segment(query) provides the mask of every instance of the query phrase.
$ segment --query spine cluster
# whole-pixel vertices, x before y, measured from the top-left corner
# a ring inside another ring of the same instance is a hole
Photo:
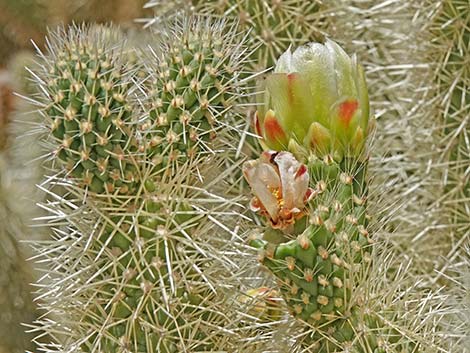
[[[217,153],[206,154],[222,125],[225,110],[237,95],[237,71],[243,57],[242,43],[237,41],[236,27],[224,27],[224,22],[201,18],[188,18],[172,25],[161,48],[153,50],[152,59],[158,64],[148,66],[148,81],[142,82],[138,69],[127,63],[128,50],[124,42],[108,35],[112,28],[78,27],[50,34],[42,70],[35,75],[42,89],[43,114],[50,134],[47,140],[55,174],[48,182],[54,202],[48,206],[55,231],[54,241],[41,249],[55,275],[47,279],[42,292],[49,315],[56,318],[55,324],[39,323],[46,332],[59,332],[59,347],[43,345],[48,351],[87,352],[160,352],[211,351],[231,344],[233,319],[220,307],[226,299],[222,294],[221,278],[231,265],[207,240],[214,237],[224,238],[224,230],[217,231],[211,209],[224,199],[215,199],[193,175],[204,175],[205,166],[212,162],[212,169],[218,164]],[[145,99],[134,98],[133,88],[149,93]],[[165,56],[157,56],[157,50],[165,50]],[[150,109],[143,111],[139,107],[148,105]]]
[[[47,195],[41,206],[48,214],[39,219],[52,228],[50,239],[33,243],[46,273],[37,284],[42,314],[36,322],[37,343],[44,352],[118,353],[239,352],[355,352],[359,353],[466,352],[468,330],[468,239],[470,234],[469,125],[469,33],[470,7],[467,0],[372,1],[150,0],[146,6],[156,11],[144,40],[111,26],[74,26],[49,33],[44,51],[31,71],[33,78],[31,101],[39,105],[42,132],[40,145],[46,149],[45,175],[39,186]],[[8,282],[27,274],[10,227],[0,228],[0,266],[7,275],[0,276],[0,292],[11,301],[16,296],[29,306],[23,280]],[[6,331],[22,316],[5,313]],[[9,218],[0,189],[0,220]]]

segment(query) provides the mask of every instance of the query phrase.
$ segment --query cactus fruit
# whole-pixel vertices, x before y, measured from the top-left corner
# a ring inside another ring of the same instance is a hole
[[[145,84],[147,97],[146,108],[148,112],[148,119],[144,120],[140,127],[148,144],[140,146],[140,150],[153,159],[155,163],[165,166],[177,163],[181,163],[202,153],[213,153],[214,146],[212,142],[216,137],[220,129],[224,128],[224,123],[219,121],[225,113],[233,108],[234,101],[239,98],[238,75],[241,69],[241,64],[245,62],[246,48],[240,45],[241,34],[235,30],[235,26],[222,21],[215,22],[196,17],[191,19],[186,18],[174,20],[174,31],[168,35],[161,48],[155,50],[149,61],[149,70],[153,75],[152,81]]]
[[[167,1],[155,0],[150,0],[145,7],[154,7],[157,19],[153,19],[148,23],[152,24],[163,16],[180,11],[182,7],[198,13],[218,15],[225,18],[229,18],[239,21],[242,30],[249,30],[249,41],[254,50],[251,56],[251,66],[254,71],[259,71],[271,67],[279,56],[291,45],[298,46],[312,39],[317,32],[316,26],[321,22],[321,17],[317,16],[320,11],[321,1],[287,0],[281,1],[277,0],[268,2],[260,0],[212,0],[208,1],[196,0],[190,0],[176,1],[171,4]]]
[[[50,219],[55,228],[54,241],[38,247],[53,272],[45,281],[42,293],[45,300],[44,308],[57,318],[53,322],[38,320],[39,329],[51,334],[56,342],[43,344],[43,349],[58,352],[192,352],[222,350],[233,351],[237,340],[232,340],[237,328],[223,292],[231,286],[227,279],[234,273],[230,260],[214,244],[230,244],[219,231],[214,231],[219,213],[224,216],[225,200],[212,195],[210,187],[195,177],[208,175],[206,169],[219,170],[225,153],[222,147],[208,155],[198,150],[185,160],[170,166],[162,166],[156,152],[159,147],[154,142],[171,131],[192,126],[201,134],[219,131],[225,111],[224,101],[231,106],[237,94],[237,60],[243,60],[243,38],[234,26],[223,27],[225,22],[199,17],[171,23],[168,35],[160,37],[162,54],[155,66],[147,65],[150,85],[143,81],[140,91],[148,89],[153,92],[145,99],[131,100],[132,90],[139,79],[134,68],[125,65],[120,49],[126,46],[106,37],[106,29],[75,27],[52,34],[48,40],[49,53],[43,56],[43,71],[35,74],[42,93],[43,114],[50,132],[48,141],[55,175],[45,183],[53,200],[43,206],[51,212]],[[165,113],[171,125],[160,124],[156,112],[161,118]],[[54,195],[57,185],[65,189],[64,196]],[[173,151],[166,148],[157,151],[164,158]],[[181,152],[194,147],[189,144],[177,146]],[[212,118],[217,127],[209,126],[207,120]],[[192,91],[190,81],[194,81],[198,90]],[[148,104],[153,108],[148,111],[139,111]],[[181,100],[181,105],[172,106],[172,102]],[[194,114],[187,122],[181,119]],[[194,55],[194,61],[186,60]]]

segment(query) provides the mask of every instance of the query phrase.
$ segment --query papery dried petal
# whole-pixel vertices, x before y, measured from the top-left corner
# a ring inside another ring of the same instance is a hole
[[[303,216],[306,204],[313,192],[308,186],[309,182],[308,168],[301,163],[289,152],[279,152],[267,151],[262,153],[259,159],[255,161],[249,161],[244,164],[243,171],[246,179],[252,189],[254,196],[250,204],[250,209],[265,215],[273,228],[285,230],[295,223],[295,221]]]

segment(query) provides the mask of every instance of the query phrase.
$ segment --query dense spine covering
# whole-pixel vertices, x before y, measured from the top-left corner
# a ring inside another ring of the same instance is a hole
[[[189,22],[185,19],[175,18],[172,32],[158,33],[163,37],[161,46],[151,49],[151,54],[147,61],[149,70],[153,73],[150,80],[144,83],[146,96],[145,109],[149,117],[143,121],[140,128],[144,137],[140,149],[157,164],[161,164],[162,169],[183,163],[187,160],[202,154],[209,155],[214,154],[215,141],[220,130],[227,130],[222,119],[226,112],[233,110],[235,101],[240,97],[237,91],[237,72],[240,68],[240,63],[246,55],[245,48],[240,47],[241,34],[234,36],[236,25],[221,21],[216,23],[204,22]]]
[[[259,161],[246,163],[243,171],[255,195],[250,207],[267,216],[269,225],[263,239],[253,238],[251,245],[261,249],[260,261],[280,279],[280,287],[286,303],[293,315],[315,327],[304,340],[305,348],[320,351],[336,351],[343,343],[356,341],[354,328],[359,303],[350,294],[357,286],[359,277],[366,277],[372,253],[365,209],[367,197],[366,159],[363,152],[365,138],[368,132],[369,104],[362,68],[335,43],[328,40],[324,44],[314,43],[299,48],[292,54],[289,50],[279,59],[274,73],[267,77],[264,104],[257,112],[255,127],[265,146],[282,152],[264,152]],[[374,350],[378,347],[374,335],[370,336],[365,338]],[[301,164],[290,154],[282,150],[289,150],[307,164]]]
[[[449,233],[448,244],[445,248],[448,252],[447,256],[455,256],[461,246],[470,236],[470,175],[468,167],[470,163],[470,80],[470,30],[468,26],[470,19],[470,7],[467,1],[447,0],[440,2],[429,26],[431,36],[429,48],[433,54],[428,59],[434,61],[433,67],[435,74],[436,89],[430,92],[439,100],[433,112],[440,126],[440,136],[438,156],[434,160],[435,167],[442,171],[441,179],[444,194],[440,203],[449,221]]]
[[[54,138],[58,160],[79,183],[95,193],[116,192],[123,194],[131,193],[134,189],[135,168],[124,160],[126,152],[136,146],[131,137],[130,119],[132,119],[129,101],[129,83],[121,76],[128,70],[123,62],[119,63],[114,52],[98,46],[106,43],[107,31],[102,31],[96,43],[85,34],[70,32],[67,44],[62,48],[63,43],[58,37],[49,42],[50,50],[56,54],[45,69],[48,71],[47,94],[50,101],[44,112]]]
[[[226,107],[221,100],[231,104],[238,93],[235,82],[243,59],[242,37],[234,26],[224,27],[224,22],[198,17],[171,22],[161,48],[152,58],[157,64],[149,64],[147,74],[151,79],[142,83],[139,92],[148,92],[148,98],[139,100],[142,106],[150,105],[149,110],[141,111],[137,100],[131,101],[132,91],[141,78],[136,68],[127,66],[125,45],[113,36],[114,28],[76,27],[51,34],[48,54],[43,56],[43,71],[35,74],[42,91],[43,113],[51,135],[46,143],[50,148],[54,174],[47,182],[51,201],[44,205],[51,214],[50,219],[55,228],[53,242],[36,245],[54,274],[43,282],[44,307],[54,319],[38,321],[39,329],[50,334],[56,342],[44,343],[43,348],[50,352],[194,352],[230,348],[237,329],[223,293],[231,285],[225,281],[232,275],[231,264],[224,252],[229,250],[230,240],[223,236],[231,232],[218,227],[217,215],[227,215],[228,201],[211,193],[210,185],[224,177],[224,173],[210,181],[203,178],[209,166],[213,171],[220,168],[223,147],[209,155],[198,151],[170,166],[161,164],[173,154],[171,143],[156,140],[174,130],[173,118],[184,127],[181,117],[186,117],[200,135],[222,130]],[[192,52],[178,62],[178,53],[165,51],[173,46],[190,51],[204,50],[199,61],[178,80],[173,81]],[[192,98],[177,106],[170,105],[180,97],[168,95],[183,92],[193,94]],[[174,135],[189,143],[177,146],[184,156],[193,146],[179,131]],[[182,83],[190,73],[192,82],[201,90],[194,93],[189,82]],[[198,125],[201,119],[212,119],[214,126]],[[167,114],[169,124],[159,124],[158,117]],[[215,58],[223,64],[223,68],[209,66]],[[62,196],[53,194],[56,187],[63,187]],[[171,147],[159,149],[160,144]]]
[[[305,324],[297,351],[340,351],[349,347],[361,352],[409,351],[437,349],[434,341],[426,348],[425,343],[435,329],[426,316],[417,321],[404,320],[398,315],[407,306],[416,312],[436,299],[426,299],[411,284],[406,295],[399,293],[403,290],[398,283],[384,289],[393,277],[412,284],[389,258],[394,256],[383,244],[374,245],[371,235],[377,230],[377,224],[371,223],[366,208],[369,199],[365,139],[370,134],[368,100],[362,69],[335,44],[327,40],[325,46],[313,44],[300,48],[292,54],[286,53],[279,60],[274,73],[267,77],[264,104],[258,111],[255,125],[265,147],[281,152],[265,152],[260,159],[245,166],[245,175],[255,195],[250,207],[268,217],[268,226],[262,238],[254,237],[250,243],[261,250],[259,257],[262,263],[278,277],[283,296],[290,311]],[[314,199],[303,204],[292,204],[292,200],[308,199],[308,195]],[[307,173],[310,190],[306,191],[301,180]],[[286,150],[290,150],[301,163],[292,161]],[[381,277],[391,269],[395,270],[386,277]]]
[[[317,27],[322,19],[316,14],[320,12],[322,2],[317,0],[310,1],[298,0],[269,1],[257,0],[212,0],[208,1],[198,0],[186,0],[174,1],[171,5],[167,1],[155,0],[150,0],[145,7],[154,7],[156,18],[149,20],[150,24],[160,21],[164,17],[185,9],[199,13],[215,15],[238,21],[242,30],[249,30],[249,42],[253,49],[250,65],[256,71],[264,70],[274,65],[277,58],[291,45],[297,46],[309,41],[318,34]]]
[[[271,134],[270,148],[290,151],[305,164],[315,196],[307,208],[310,216],[296,222],[297,228],[287,236],[281,232],[267,230],[267,240],[253,239],[252,244],[261,248],[260,260],[281,279],[280,286],[288,308],[301,321],[301,342],[294,351],[330,351],[352,349],[359,352],[437,351],[441,326],[436,308],[428,305],[437,297],[427,289],[437,283],[451,283],[452,279],[431,273],[432,266],[446,269],[468,235],[468,128],[467,96],[468,6],[465,1],[444,1],[420,8],[415,17],[408,1],[332,1],[318,14],[320,4],[305,1],[265,2],[261,1],[191,1],[194,10],[237,18],[243,26],[251,26],[251,45],[262,44],[252,53],[250,66],[265,70],[290,44],[310,40],[321,15],[327,14],[326,32],[333,33],[350,47],[359,50],[372,81],[371,99],[382,125],[378,132],[386,139],[372,153],[372,162],[346,154],[362,150],[367,129],[351,130],[340,138],[356,141],[350,151],[332,144],[338,126],[312,125],[309,133],[313,154],[304,153],[301,141],[284,141],[283,132],[275,123],[280,117],[264,111],[257,121],[265,125],[257,131],[261,135]],[[102,129],[114,146],[104,146],[100,156],[94,137],[81,128],[82,118],[65,112],[73,99],[85,100],[68,89],[67,108],[45,111],[60,118],[53,129],[61,142],[58,150],[73,186],[68,195],[73,201],[57,202],[54,213],[61,219],[67,214],[71,238],[59,230],[56,237],[75,245],[74,236],[90,251],[66,271],[80,270],[80,266],[97,269],[99,281],[71,292],[54,310],[58,313],[79,298],[83,304],[92,302],[84,316],[77,310],[69,322],[87,316],[78,333],[63,345],[72,352],[77,336],[89,336],[79,344],[85,352],[101,349],[145,352],[153,345],[162,351],[194,351],[220,349],[230,339],[198,328],[209,321],[216,328],[234,324],[220,313],[227,306],[207,303],[201,297],[217,303],[219,297],[207,288],[214,278],[207,279],[208,264],[206,247],[211,226],[196,227],[209,206],[198,201],[193,189],[180,186],[187,183],[184,173],[199,173],[205,157],[216,154],[220,132],[227,127],[217,119],[231,109],[232,79],[228,56],[220,55],[226,41],[218,39],[220,27],[181,33],[184,24],[150,55],[157,64],[146,67],[155,74],[140,87],[148,96],[140,101],[145,111],[142,118],[129,120],[124,112],[123,128],[112,119],[115,129]],[[415,21],[428,17],[428,10],[434,14],[426,36],[434,53],[442,53],[437,62],[435,81],[424,87],[423,65],[408,43],[416,35]],[[383,232],[376,234],[364,207],[386,188],[393,193],[382,200],[390,211],[378,226]],[[269,338],[289,331],[269,331],[272,322],[284,319],[278,312],[254,306],[246,314],[268,323],[261,334]],[[160,308],[158,324],[147,314],[135,320],[135,306],[144,311],[146,301]],[[435,128],[428,117],[430,111],[443,127],[437,155],[433,152]],[[151,1],[159,17],[174,14],[173,3]],[[279,169],[285,157],[269,154],[262,163]],[[381,241],[389,235],[394,251],[372,244],[369,232]],[[146,284],[157,278],[165,297],[157,298]],[[127,91],[130,80],[115,76],[109,84]],[[106,104],[114,106],[118,117],[128,104],[118,105],[113,94]],[[373,172],[382,170],[371,186],[364,172],[372,166]],[[267,301],[254,290],[247,290],[246,296],[265,305]],[[406,275],[401,264],[410,257],[416,262]],[[444,228],[450,230],[450,237],[430,238]],[[172,269],[161,265],[160,258],[171,259]],[[288,81],[271,84],[269,89],[284,88]],[[442,179],[435,178],[443,164],[447,167]],[[417,86],[417,94],[406,87],[410,80]],[[95,299],[111,299],[113,309]],[[154,249],[158,255],[151,257],[141,249]],[[108,259],[95,264],[93,260],[106,258],[107,246],[111,251]],[[301,16],[300,26],[292,26],[291,20]],[[417,155],[403,145],[420,147]],[[434,158],[435,165],[428,174],[428,161]],[[172,279],[173,269],[186,275]],[[85,207],[74,200],[89,198]],[[348,103],[338,110],[355,110]],[[76,248],[65,256],[77,258]],[[99,326],[103,328],[100,334],[89,334]],[[445,195],[434,200],[438,188]],[[52,264],[61,267],[60,261],[51,257]],[[203,46],[191,45],[204,37]],[[104,172],[109,161],[115,169]],[[115,312],[120,319],[110,323]],[[110,259],[116,265],[111,274]],[[193,324],[196,315],[204,319]],[[145,331],[153,325],[159,330]],[[376,161],[385,154],[384,163]],[[416,272],[425,276],[412,277]]]
[[[360,280],[367,276],[371,258],[371,241],[367,227],[367,216],[365,211],[366,185],[365,164],[346,159],[339,163],[326,156],[325,160],[312,157],[307,164],[314,196],[309,205],[309,216],[298,222],[299,232],[296,238],[275,246],[266,241],[252,240],[251,244],[264,250],[259,254],[261,263],[269,268],[280,280],[280,287],[287,305],[294,316],[305,321],[314,328],[310,336],[305,337],[305,348],[321,352],[334,351],[346,342],[362,341],[363,337],[357,336],[354,331],[360,310],[364,310],[357,301],[358,297],[352,293]],[[367,334],[372,349],[377,348],[376,336]]]

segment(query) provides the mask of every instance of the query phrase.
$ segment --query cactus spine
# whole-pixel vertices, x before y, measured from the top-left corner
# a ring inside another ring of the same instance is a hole
[[[229,285],[220,281],[229,277],[224,271],[231,266],[212,244],[228,242],[215,228],[215,216],[210,214],[213,204],[223,214],[224,202],[222,198],[211,199],[211,195],[193,175],[204,176],[208,166],[218,167],[217,153],[223,153],[221,148],[209,158],[200,151],[213,145],[203,137],[222,130],[226,104],[232,104],[237,93],[236,80],[243,57],[243,47],[235,27],[225,27],[222,21],[213,22],[202,17],[173,21],[160,50],[174,49],[152,57],[157,63],[148,65],[149,82],[142,82],[141,91],[149,90],[147,99],[139,99],[147,110],[139,111],[137,101],[131,101],[132,91],[138,79],[138,70],[127,65],[122,50],[126,46],[107,35],[107,30],[79,27],[51,34],[48,43],[49,54],[44,56],[43,71],[36,74],[43,93],[43,111],[50,134],[48,141],[55,175],[49,182],[51,187],[62,186],[67,191],[63,197],[51,193],[54,200],[46,207],[51,211],[55,230],[55,246],[42,247],[42,251],[52,268],[58,268],[43,294],[46,300],[45,309],[57,317],[57,323],[38,322],[41,329],[54,335],[57,342],[43,345],[48,351],[87,352],[193,352],[229,348],[231,343],[233,319],[222,306],[226,300],[222,291]],[[195,129],[200,139],[190,139],[190,129]],[[172,158],[177,149],[185,159]],[[195,146],[199,150],[188,153]],[[178,140],[185,143],[172,145]]]
[[[224,22],[191,24],[184,20],[176,19],[174,31],[159,48],[155,48],[151,60],[146,60],[153,64],[150,69],[154,73],[152,81],[145,84],[147,97],[146,106],[149,117],[140,127],[149,144],[139,147],[158,164],[165,166],[181,163],[200,154],[213,154],[213,142],[223,125],[218,119],[222,117],[226,111],[231,110],[238,95],[236,87],[236,72],[238,64],[246,56],[245,51],[237,42],[241,38],[233,35],[235,27]]]
[[[322,3],[316,0],[312,1],[295,0],[273,1],[268,2],[259,0],[212,0],[208,1],[192,0],[176,1],[169,5],[167,1],[155,0],[150,0],[145,7],[153,7],[157,17],[148,23],[158,22],[163,16],[180,11],[183,7],[199,13],[211,14],[239,21],[242,30],[250,30],[249,41],[254,50],[251,56],[252,61],[250,65],[256,71],[260,71],[270,67],[275,64],[275,60],[291,45],[297,46],[311,40],[317,30],[316,26],[321,22],[321,17],[316,15],[320,10]]]
[[[265,147],[281,152],[264,152],[260,159],[246,164],[244,173],[255,195],[250,206],[269,220],[261,238],[257,236],[251,239],[251,244],[260,250],[259,259],[278,279],[286,303],[293,315],[304,322],[305,333],[301,344],[304,350],[323,352],[340,351],[350,346],[359,352],[412,351],[422,348],[430,328],[427,321],[419,328],[401,320],[395,313],[403,310],[397,302],[392,310],[384,311],[372,299],[380,269],[373,263],[383,261],[378,254],[388,256],[374,246],[369,234],[371,230],[366,209],[368,197],[367,161],[364,144],[370,128],[368,124],[368,98],[361,67],[334,43],[328,40],[323,44],[312,44],[299,48],[293,53],[287,52],[279,59],[274,73],[267,77],[264,104],[258,111],[255,125]],[[401,290],[396,286],[392,286],[397,292]]]
[[[53,98],[43,111],[50,121],[53,137],[49,146],[56,151],[54,172],[69,176],[68,180],[52,177],[51,184],[66,184],[67,196],[48,205],[56,216],[57,239],[71,250],[51,252],[51,264],[67,274],[56,278],[54,289],[64,294],[51,310],[69,315],[62,321],[72,334],[57,335],[62,351],[138,351],[195,351],[234,348],[229,342],[238,327],[222,313],[226,306],[213,271],[214,263],[227,265],[211,243],[210,200],[190,174],[207,178],[206,161],[215,161],[230,125],[220,118],[233,109],[233,70],[230,53],[232,28],[195,26],[179,23],[168,36],[162,29],[164,46],[153,48],[147,68],[149,80],[136,73],[142,69],[114,60],[116,54],[108,52],[95,56],[101,67],[95,77],[89,54],[72,48],[77,32],[69,40],[72,54],[57,59],[45,76],[53,75],[47,99]],[[268,80],[267,89],[274,95],[285,89],[293,94],[271,100],[269,108],[258,113],[256,132],[264,137],[266,146],[280,153],[265,153],[258,162],[247,166],[248,179],[261,172],[275,180],[282,179],[291,166],[297,173],[283,188],[306,191],[288,202],[296,205],[277,214],[273,202],[284,207],[288,200],[276,183],[251,206],[269,218],[263,238],[252,239],[252,245],[260,248],[260,260],[280,279],[280,288],[288,307],[303,328],[297,351],[335,351],[351,349],[360,352],[434,351],[440,325],[430,326],[434,315],[420,315],[430,300],[422,293],[436,280],[427,269],[412,268],[411,273],[425,271],[427,280],[411,286],[412,278],[399,272],[403,254],[385,265],[380,262],[391,253],[371,243],[369,233],[377,237],[366,211],[381,184],[370,185],[366,174],[369,164],[364,147],[368,127],[357,112],[367,115],[364,104],[359,109],[356,94],[364,94],[356,77],[349,81],[333,102],[316,93],[310,106],[304,95],[307,84],[296,75],[281,78],[279,70]],[[388,205],[403,197],[402,185],[410,192],[431,178],[421,178],[424,155],[415,159],[396,141],[408,140],[408,121],[394,131],[393,114],[411,117],[418,108],[402,102],[406,95],[394,85],[382,85],[399,77],[409,80],[406,66],[397,68],[390,56],[403,54],[403,47],[392,47],[403,39],[401,31],[392,27],[408,5],[402,1],[384,2],[383,6],[350,0],[336,2],[328,11],[327,30],[355,34],[373,23],[374,30],[360,35],[363,55],[373,57],[367,67],[374,77],[373,104],[379,109],[391,145],[384,143],[393,179],[402,181]],[[468,234],[467,200],[468,180],[464,165],[468,155],[466,105],[466,65],[459,66],[459,54],[465,52],[468,32],[459,19],[468,19],[464,2],[444,0],[437,13],[434,45],[441,49],[449,43],[447,17],[456,17],[457,46],[447,47],[437,82],[449,82],[448,71],[458,71],[464,83],[453,81],[438,94],[445,102],[442,159],[449,168],[449,176],[445,181],[445,209],[451,216],[451,252],[458,249],[460,241]],[[250,66],[265,70],[289,44],[310,38],[321,18],[320,3],[304,1],[229,1],[190,2],[195,10],[237,18],[243,27],[252,26],[250,44],[264,43],[252,53]],[[405,242],[399,236],[390,238],[397,250],[412,250],[408,237],[422,237],[413,232],[429,218],[407,210],[433,200],[419,192],[414,195],[395,219],[407,223]],[[283,319],[282,315],[257,306],[246,314],[269,324]],[[327,111],[337,115],[307,124],[309,131],[302,131],[303,117],[320,116]],[[139,91],[146,93],[137,106],[131,98],[134,83],[144,78]],[[426,250],[416,248],[412,255],[426,265],[436,260],[432,255],[422,259]],[[68,286],[76,273],[89,275],[92,280]],[[230,327],[229,333],[219,334],[201,327]],[[287,107],[294,99],[302,100],[293,115]],[[379,43],[392,32],[394,39],[386,49]],[[392,169],[409,162],[406,173]],[[353,127],[344,132],[341,122],[352,123]],[[70,309],[78,301],[86,310]],[[414,320],[399,316],[407,312],[414,314]],[[260,201],[263,197],[272,201],[269,208]],[[391,184],[384,172],[378,180]],[[427,129],[420,129],[419,138],[426,138]],[[50,303],[55,292],[44,291]],[[257,291],[247,291],[245,295],[257,298]],[[393,7],[389,17],[380,12]],[[291,20],[296,17],[301,26],[293,26]],[[149,2],[159,10],[162,2]],[[410,13],[406,13],[407,26],[412,21]],[[300,202],[313,196],[306,207]],[[105,71],[108,61],[114,70]],[[395,277],[402,283],[392,286]],[[391,65],[382,71],[383,62]],[[384,293],[387,300],[377,299]],[[442,94],[453,89],[453,95]]]
[[[470,8],[467,1],[450,0],[440,2],[430,27],[431,37],[430,49],[439,55],[434,55],[437,89],[431,92],[439,98],[439,105],[435,111],[436,118],[440,119],[441,135],[439,156],[434,160],[438,169],[443,162],[447,165],[442,171],[442,182],[445,194],[442,203],[448,217],[450,238],[446,247],[448,252],[447,256],[453,256],[463,242],[470,238],[470,210],[468,206],[470,198],[470,176],[468,168],[470,161],[470,145],[469,141],[470,129],[470,72],[468,59],[470,55],[470,30],[467,25],[470,20]]]

